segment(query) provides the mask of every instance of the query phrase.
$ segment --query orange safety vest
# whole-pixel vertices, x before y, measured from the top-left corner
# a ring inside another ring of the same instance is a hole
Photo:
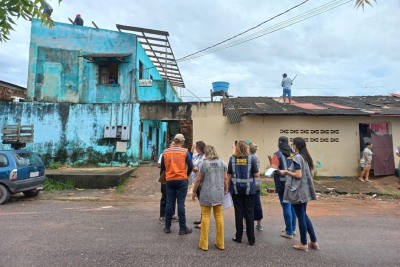
[[[173,147],[166,149],[163,153],[164,163],[166,170],[166,179],[167,181],[174,180],[184,180],[188,178],[187,173],[187,165],[186,163],[187,149],[180,147]]]

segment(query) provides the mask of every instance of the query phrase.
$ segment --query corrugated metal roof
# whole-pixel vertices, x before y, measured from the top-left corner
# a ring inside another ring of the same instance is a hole
[[[239,123],[242,119],[239,117],[252,115],[265,116],[275,115],[284,116],[290,115],[313,116],[400,116],[400,98],[396,96],[351,96],[347,97],[333,96],[303,96],[301,97],[294,97],[291,104],[285,104],[277,98],[267,97],[249,97],[227,98],[222,100],[225,109],[225,113],[231,123]]]

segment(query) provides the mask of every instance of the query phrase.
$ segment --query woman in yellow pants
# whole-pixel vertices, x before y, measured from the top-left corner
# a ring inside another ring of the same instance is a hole
[[[202,213],[201,230],[199,245],[199,248],[204,251],[208,251],[208,240],[211,214],[211,210],[213,210],[214,217],[216,225],[216,238],[215,245],[219,250],[224,250],[224,230],[223,207],[222,205],[224,196],[229,190],[229,179],[227,175],[227,167],[226,163],[219,159],[216,151],[213,146],[207,145],[204,149],[204,160],[198,165],[199,171],[197,174],[196,181],[193,187],[192,199],[195,200],[197,188],[200,187],[200,197],[199,199]]]

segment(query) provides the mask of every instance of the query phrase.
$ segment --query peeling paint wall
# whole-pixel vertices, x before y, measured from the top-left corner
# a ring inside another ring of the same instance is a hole
[[[130,128],[131,134],[131,139],[128,143],[128,149],[124,161],[136,162],[138,160],[139,146],[139,124],[135,123],[131,124],[133,114],[139,113],[139,104],[116,104],[112,105],[106,104],[88,104],[54,103],[26,102],[20,103],[0,102],[0,108],[2,112],[0,116],[0,129],[5,124],[13,124],[34,125],[34,143],[28,144],[26,148],[40,154],[47,162],[56,161],[68,163],[72,165],[87,161],[90,155],[97,155],[97,159],[100,163],[109,164],[114,153],[115,146],[117,139],[110,139],[104,138],[104,126],[112,124],[121,125],[126,125]],[[10,145],[0,144],[0,149],[10,149]]]
[[[130,72],[136,67],[136,35],[132,34],[87,27],[75,26],[70,24],[56,23],[54,27],[50,29],[42,25],[39,20],[32,20],[28,83],[28,100],[51,102],[92,103],[111,103],[131,100],[131,77]],[[100,84],[99,79],[99,65],[89,61],[81,56],[94,53],[99,54],[118,54],[125,53],[130,55],[125,58],[125,63],[118,64],[118,84],[114,85],[108,84]]]
[[[143,134],[140,118],[140,102],[144,101],[177,102],[181,101],[173,87],[161,77],[142,47],[138,42],[135,34],[77,26],[56,22],[53,28],[44,27],[39,20],[32,20],[27,90],[27,100],[36,102],[14,103],[0,102],[0,128],[5,124],[35,124],[34,143],[28,144],[26,148],[39,153],[47,162],[56,161],[78,164],[87,161],[109,163],[112,158],[122,162],[127,161],[136,162],[141,158],[151,158],[151,145],[157,145],[160,152],[165,146],[165,137],[169,123],[158,121],[148,121],[143,124],[153,132],[149,140]],[[119,63],[117,71],[118,75],[116,84],[102,83],[99,64],[93,63],[82,57],[89,54],[127,54],[123,63]],[[104,138],[104,128],[106,126],[127,126],[130,132],[127,153],[115,153],[115,146],[117,138]],[[139,87],[139,61],[145,66],[144,78],[154,80],[152,87]],[[0,149],[10,149],[9,145],[0,144]]]

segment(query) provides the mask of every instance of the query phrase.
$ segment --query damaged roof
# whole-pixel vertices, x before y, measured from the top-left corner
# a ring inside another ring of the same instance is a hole
[[[400,116],[400,95],[396,94],[388,96],[351,96],[347,97],[333,96],[307,96],[293,97],[291,104],[284,104],[282,98],[272,97],[249,97],[227,98],[222,100],[225,114],[231,124],[240,123],[242,116],[285,116],[289,115],[312,116]]]
[[[169,32],[130,26],[117,24],[116,26],[119,31],[124,30],[134,32],[136,35],[138,40],[142,46],[157,70],[160,74],[162,78],[168,80],[171,85],[178,87],[185,88],[185,85],[177,63],[168,38]]]

